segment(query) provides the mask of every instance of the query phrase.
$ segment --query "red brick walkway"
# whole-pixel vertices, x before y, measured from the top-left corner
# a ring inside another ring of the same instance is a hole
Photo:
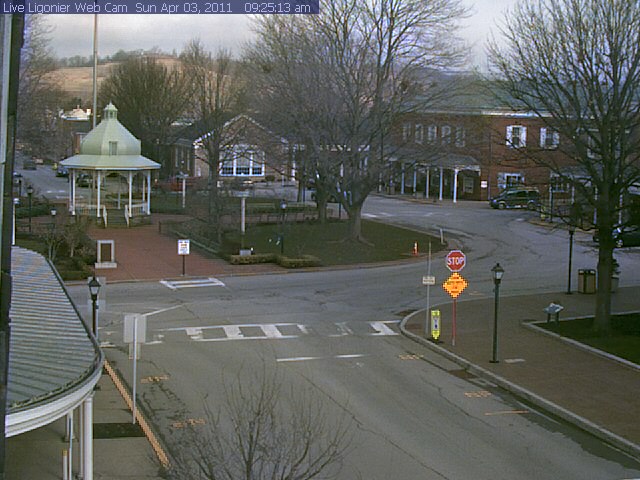
[[[108,282],[135,281],[154,281],[164,279],[182,277],[182,259],[178,254],[177,238],[165,235],[159,233],[158,223],[176,217],[154,214],[151,225],[128,228],[93,228],[89,230],[89,236],[95,240],[113,240],[115,244],[115,260],[117,264],[116,268],[96,269],[96,275],[106,277]],[[222,259],[209,258],[200,253],[192,246],[190,254],[185,260],[185,271],[187,277],[195,277],[225,275],[236,275],[282,271],[281,267],[271,264],[265,264],[241,266],[230,265]]]

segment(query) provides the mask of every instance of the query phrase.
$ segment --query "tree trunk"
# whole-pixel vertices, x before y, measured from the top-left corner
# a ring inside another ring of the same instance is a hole
[[[609,242],[600,243],[597,270],[597,284],[596,303],[594,325],[594,330],[599,333],[606,334],[610,332],[611,327],[610,323],[611,301],[611,282],[613,262],[613,247],[606,244]]]
[[[348,217],[348,239],[357,241],[361,242],[364,241],[362,234],[361,213],[362,207],[361,203],[356,205],[344,206],[345,210],[347,211]]]

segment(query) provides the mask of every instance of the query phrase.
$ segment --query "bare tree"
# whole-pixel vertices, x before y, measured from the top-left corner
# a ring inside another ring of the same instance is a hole
[[[166,66],[153,57],[132,57],[115,67],[101,85],[99,95],[101,104],[113,103],[118,109],[118,118],[142,143],[143,154],[155,159],[164,165],[167,160],[167,147],[172,142],[171,126],[184,112],[191,90],[180,69]]]
[[[208,213],[212,225],[218,225],[223,206],[218,188],[221,164],[225,157],[235,146],[236,134],[225,129],[226,123],[240,110],[242,103],[242,84],[236,63],[228,50],[220,49],[214,54],[206,50],[199,39],[193,39],[186,46],[180,56],[185,75],[192,86],[192,97],[189,105],[195,121],[201,132],[200,142],[206,154],[204,159],[209,169],[209,198]],[[219,240],[223,232],[219,228]]]
[[[543,152],[535,157],[540,164],[548,167],[562,180],[572,185],[595,212],[599,243],[598,272],[595,323],[598,330],[606,331],[610,329],[612,255],[615,244],[614,229],[621,220],[624,226],[621,201],[631,185],[640,180],[639,160],[640,146],[640,106],[638,95],[640,88],[640,8],[635,0],[613,0],[609,2],[594,0],[540,0],[533,2],[520,3],[505,17],[500,44],[496,39],[491,45],[490,56],[498,78],[499,91],[506,102],[515,108],[532,112],[546,125],[547,131],[559,134],[559,148],[565,155],[564,161],[553,161]],[[570,173],[566,166],[578,166],[581,174]]]
[[[59,111],[65,103],[67,96],[50,74],[56,70],[56,60],[49,46],[51,29],[43,15],[30,15],[26,17],[25,34],[25,42],[22,53],[18,102],[18,124],[17,135],[20,142],[24,144],[29,152],[35,156],[57,160],[62,156],[66,149],[59,124]]]
[[[320,15],[288,20],[261,18],[257,26],[258,46],[254,48],[274,83],[270,91],[275,105],[284,97],[288,112],[297,121],[292,131],[309,151],[315,176],[338,197],[349,216],[350,238],[361,240],[361,208],[368,195],[377,187],[381,173],[388,167],[383,145],[398,115],[410,107],[408,101],[416,92],[412,87],[427,67],[434,69],[455,64],[460,58],[460,50],[454,36],[458,21],[466,12],[458,0],[372,0],[368,1],[340,0],[322,2]],[[426,99],[432,92],[422,90],[421,95]]]
[[[174,455],[175,460],[169,472],[171,479],[234,480],[306,480],[316,478],[334,478],[341,468],[342,460],[349,452],[351,424],[344,417],[334,424],[328,420],[326,410],[318,396],[309,391],[304,392],[285,385],[277,373],[270,374],[263,371],[261,375],[250,375],[250,383],[238,376],[231,382],[223,382],[225,391],[225,402],[220,409],[213,411],[209,404],[205,404],[206,419],[186,424],[177,439]]]

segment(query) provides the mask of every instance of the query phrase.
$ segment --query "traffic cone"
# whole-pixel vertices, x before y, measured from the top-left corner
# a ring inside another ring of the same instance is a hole
[[[413,250],[412,251],[412,255],[417,256],[419,254],[418,247],[418,242],[414,242]]]

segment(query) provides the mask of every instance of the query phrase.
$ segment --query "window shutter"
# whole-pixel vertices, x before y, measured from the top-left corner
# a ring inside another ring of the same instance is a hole
[[[540,146],[541,148],[545,148],[546,147],[546,143],[547,129],[543,127],[541,128],[540,129]]]
[[[520,128],[521,133],[520,138],[520,143],[519,147],[525,147],[526,145],[526,136],[527,128],[523,126],[521,127]]]
[[[512,126],[507,126],[506,129],[506,143],[508,147],[513,148],[512,142],[513,128]]]

